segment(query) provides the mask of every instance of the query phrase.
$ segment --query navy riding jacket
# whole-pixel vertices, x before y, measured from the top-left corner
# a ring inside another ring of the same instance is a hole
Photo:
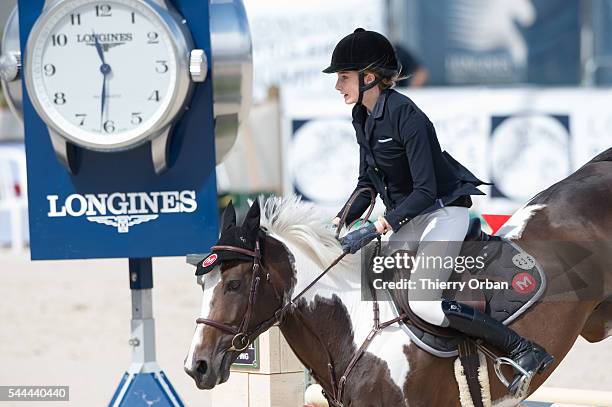
[[[359,179],[355,190],[365,187],[371,187],[380,195],[386,207],[386,219],[395,232],[416,216],[450,205],[472,206],[468,195],[485,195],[476,186],[485,184],[447,153],[441,150],[433,124],[411,99],[391,89],[383,90],[369,116],[364,105],[358,104],[352,109],[353,124],[360,149]],[[370,203],[370,195],[362,192],[351,207],[346,220],[347,224],[361,216]],[[345,205],[337,216],[343,213]]]

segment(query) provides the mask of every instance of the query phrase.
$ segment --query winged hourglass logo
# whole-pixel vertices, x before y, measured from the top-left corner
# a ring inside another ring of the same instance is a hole
[[[108,216],[86,217],[89,221],[116,227],[119,233],[129,233],[129,227],[156,219],[160,216],[158,215],[137,215],[131,216],[124,215],[120,216]]]

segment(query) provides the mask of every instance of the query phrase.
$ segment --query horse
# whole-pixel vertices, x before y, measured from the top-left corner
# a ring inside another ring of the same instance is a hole
[[[346,255],[313,285],[309,285],[343,253],[333,233],[313,205],[293,197],[273,198],[254,202],[240,228],[241,233],[259,237],[257,250],[246,257],[224,261],[212,271],[199,277],[203,292],[201,314],[197,324],[184,367],[199,389],[210,389],[228,380],[231,364],[254,337],[276,323],[295,354],[328,394],[334,394],[340,378],[350,362],[352,365],[339,406],[459,406],[459,391],[453,375],[453,360],[434,356],[416,346],[397,324],[391,324],[374,337],[366,350],[356,361],[351,359],[359,346],[372,331],[372,304],[361,299],[360,255]],[[527,395],[536,390],[555,369],[580,334],[590,342],[598,342],[612,335],[612,257],[604,253],[612,248],[612,213],[607,207],[612,200],[612,148],[596,157],[566,178],[538,194],[514,214],[496,234],[512,240],[532,254],[543,268],[549,281],[559,280],[568,272],[564,259],[537,243],[594,242],[606,250],[574,266],[572,272],[593,295],[579,296],[571,290],[554,296],[554,301],[540,300],[510,325],[519,334],[544,346],[555,358],[555,363],[545,373],[534,376]],[[494,406],[518,405],[523,400],[509,394],[500,381],[490,380],[491,399]],[[382,322],[398,317],[391,303],[381,301],[379,311]],[[227,208],[223,216],[222,232],[237,227],[233,208]],[[298,300],[292,302],[292,296],[310,287]],[[239,324],[244,336],[237,335]],[[489,365],[489,377],[495,377]]]

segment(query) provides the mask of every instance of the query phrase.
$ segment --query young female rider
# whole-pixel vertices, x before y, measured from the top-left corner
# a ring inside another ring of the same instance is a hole
[[[398,78],[399,68],[394,48],[382,34],[360,28],[340,41],[334,49],[330,66],[322,72],[337,73],[336,89],[343,95],[346,104],[355,104],[352,111],[353,121],[360,150],[359,176],[356,189],[370,187],[377,191],[386,206],[386,214],[374,223],[347,234],[341,241],[344,250],[351,253],[356,252],[380,234],[393,230],[389,241],[406,245],[416,241],[417,256],[458,256],[469,225],[468,209],[472,204],[470,195],[483,195],[476,187],[483,183],[449,155],[441,150],[433,125],[424,113],[407,97],[391,89]],[[415,300],[424,298],[411,289],[411,309],[420,317],[430,323],[453,328],[473,337],[481,338],[505,352],[529,374],[525,377],[517,372],[509,386],[509,391],[515,393],[529,381],[534,373],[543,371],[554,359],[540,346],[523,338],[505,325],[466,305],[442,298],[441,290],[429,294],[428,300]],[[363,193],[353,203],[346,219],[347,224],[360,216],[368,206],[371,197]],[[450,277],[452,269],[435,269],[435,279],[446,281]],[[426,270],[415,267],[412,279],[429,278]]]

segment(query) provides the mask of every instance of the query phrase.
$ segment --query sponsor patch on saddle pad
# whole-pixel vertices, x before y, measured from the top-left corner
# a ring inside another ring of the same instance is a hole
[[[526,252],[514,242],[503,239],[489,242],[478,242],[474,245],[464,245],[460,255],[481,256],[486,259],[484,268],[468,270],[463,273],[454,273],[450,281],[481,281],[504,282],[504,289],[499,289],[499,284],[493,289],[456,291],[446,290],[443,295],[447,298],[454,299],[460,302],[484,301],[487,314],[499,321],[509,324],[521,315],[534,303],[541,298],[546,288],[546,280],[544,272],[535,258]],[[439,337],[423,331],[408,321],[402,326],[415,343],[415,344],[428,352],[441,357],[453,357],[457,355],[458,337]]]
[[[545,276],[541,268],[534,258],[515,243],[508,240],[486,242],[480,249],[480,253],[476,254],[486,258],[485,267],[481,269],[475,269],[469,270],[461,277],[464,281],[476,279],[480,281],[490,281],[502,283],[505,289],[485,289],[476,291],[480,298],[485,300],[487,313],[494,318],[507,324],[513,321],[538,299],[543,293],[546,283]],[[461,302],[461,293],[455,293],[446,292]]]

